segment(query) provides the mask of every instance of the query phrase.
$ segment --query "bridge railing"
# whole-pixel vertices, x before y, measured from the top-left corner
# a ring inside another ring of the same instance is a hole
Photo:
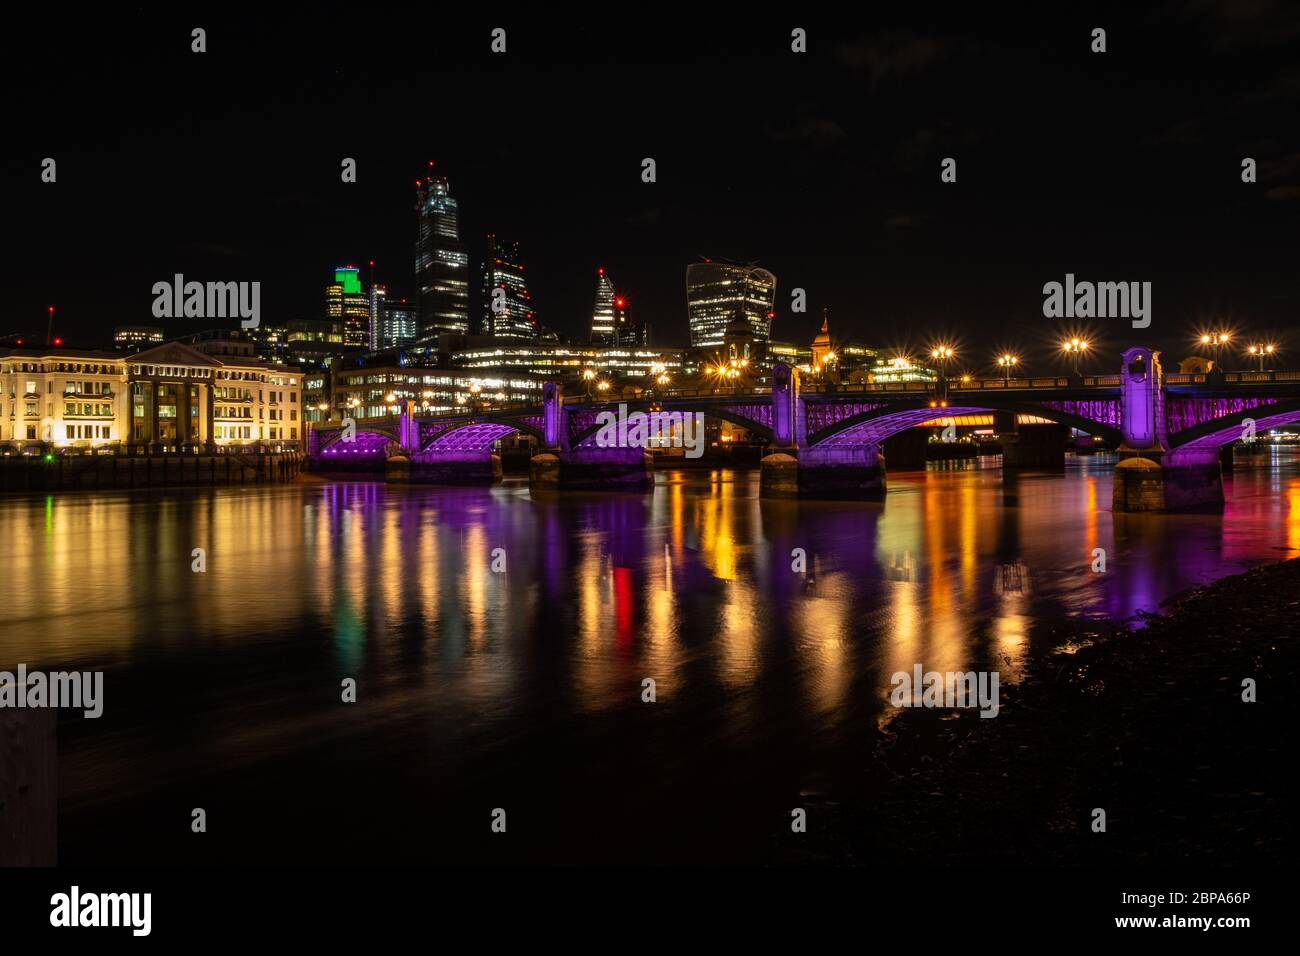
[[[1300,371],[1278,371],[1270,370],[1265,372],[1254,371],[1226,372],[1218,376],[1211,373],[1167,373],[1164,377],[1165,384],[1187,384],[1224,383],[1231,384],[1288,383],[1300,382]]]

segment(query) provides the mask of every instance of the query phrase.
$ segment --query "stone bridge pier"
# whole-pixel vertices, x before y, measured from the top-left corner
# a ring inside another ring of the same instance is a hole
[[[643,490],[653,485],[653,461],[647,450],[640,447],[600,447],[589,434],[574,443],[571,430],[574,424],[564,404],[561,385],[548,381],[543,387],[543,449],[530,460],[530,491],[573,490],[634,491]]]
[[[865,440],[855,443],[809,445],[806,412],[799,390],[799,374],[797,369],[782,363],[773,368],[772,413],[773,442],[770,451],[761,461],[760,492],[764,498],[818,498],[860,500],[882,500],[886,491],[885,459],[880,442]]]
[[[1112,511],[1120,512],[1219,510],[1224,502],[1219,447],[1204,448],[1170,449],[1168,443],[1163,375],[1158,352],[1138,346],[1124,352],[1121,374],[1121,424],[1123,436],[1113,480]]]

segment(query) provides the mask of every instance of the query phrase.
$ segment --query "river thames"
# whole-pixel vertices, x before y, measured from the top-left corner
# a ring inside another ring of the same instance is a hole
[[[392,487],[369,482],[310,482],[202,491],[73,494],[0,500],[0,579],[7,585],[0,668],[104,670],[104,717],[60,716],[60,864],[210,863],[766,861],[784,859],[790,809],[810,797],[834,802],[889,719],[890,677],[895,671],[996,669],[1010,686],[1029,660],[1110,621],[1132,619],[1199,584],[1300,553],[1300,476],[1290,455],[1224,477],[1228,502],[1222,515],[1111,515],[1111,457],[1069,458],[1064,472],[1016,474],[982,466],[892,474],[884,503],[760,501],[757,471],[660,471],[653,493],[530,496],[526,482],[510,480],[491,488]],[[207,811],[208,833],[190,833],[191,810]],[[507,810],[507,835],[490,832],[493,809]],[[356,679],[357,703],[341,702],[344,679]],[[204,549],[207,571],[192,571],[194,549]],[[655,680],[656,701],[642,701],[644,679]],[[1096,549],[1105,550],[1105,572],[1094,571]]]

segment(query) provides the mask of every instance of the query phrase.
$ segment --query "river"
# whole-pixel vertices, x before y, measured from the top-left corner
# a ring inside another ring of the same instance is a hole
[[[1293,455],[1229,475],[1225,512],[1207,515],[1111,515],[1111,458],[1071,458],[1062,474],[1011,474],[986,464],[892,475],[885,503],[760,501],[756,471],[666,471],[648,495],[566,494],[534,500],[522,481],[471,489],[335,482],[144,493],[81,493],[0,500],[0,579],[5,583],[0,668],[104,670],[104,716],[60,715],[60,863],[642,862],[766,860],[794,805],[851,788],[863,754],[895,712],[886,704],[890,675],[919,663],[938,671],[995,668],[1013,685],[1030,658],[1113,620],[1132,620],[1191,587],[1300,552],[1300,475]],[[192,809],[206,810],[208,833],[191,833]],[[506,810],[506,834],[491,832],[493,809]],[[356,703],[342,702],[344,680],[356,680]]]

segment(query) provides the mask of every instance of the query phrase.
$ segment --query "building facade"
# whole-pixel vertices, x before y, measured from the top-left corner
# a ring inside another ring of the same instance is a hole
[[[708,261],[689,265],[686,274],[686,287],[690,342],[695,348],[710,348],[722,346],[727,329],[738,312],[752,326],[754,342],[762,344],[770,340],[776,290],[776,277],[770,272],[752,265]]]
[[[421,365],[408,361],[401,351],[391,351],[346,360],[333,370],[328,380],[329,398],[317,397],[316,387],[326,385],[324,376],[308,376],[310,400],[308,421],[322,421],[347,417],[358,420],[392,415],[404,399],[414,402],[422,414],[465,412],[471,408],[481,411],[496,407],[541,404],[544,378],[513,370],[474,370]]]
[[[0,447],[8,454],[32,453],[45,448],[95,449],[129,445],[164,451],[195,447],[260,446],[282,451],[302,448],[301,373],[248,355],[211,355],[177,341],[131,355],[102,351],[59,349],[11,349],[0,352],[0,387],[6,406],[0,418]]]
[[[600,376],[627,379],[649,379],[665,373],[675,381],[684,370],[686,349],[661,347],[576,345],[542,341],[536,342],[504,341],[479,337],[464,338],[445,342],[452,367],[483,372],[521,372],[554,380],[579,379],[588,370]]]
[[[415,271],[418,291],[419,341],[432,341],[441,332],[469,332],[468,280],[469,272],[469,256],[460,238],[457,201],[450,195],[448,178],[426,175],[417,185],[417,237],[415,249]]]

